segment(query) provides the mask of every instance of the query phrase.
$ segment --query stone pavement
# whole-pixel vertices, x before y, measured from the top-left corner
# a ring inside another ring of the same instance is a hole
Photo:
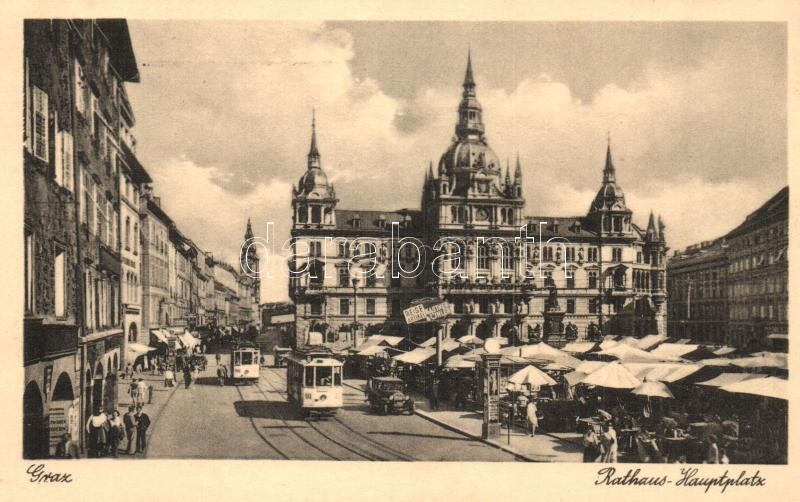
[[[428,399],[418,393],[412,392],[415,402],[415,413],[439,425],[513,454],[525,460],[541,462],[582,462],[582,449],[579,433],[560,433],[554,434],[537,432],[536,436],[532,437],[520,428],[516,426],[511,432],[510,441],[507,428],[502,428],[500,438],[487,440],[482,439],[482,414],[474,411],[456,409],[448,403],[441,403],[439,410],[431,411]],[[363,391],[366,380],[348,379],[344,384]]]
[[[150,402],[145,401],[144,409],[151,420],[151,425],[147,435],[151,435],[157,424],[162,411],[169,401],[178,387],[183,385],[183,380],[182,373],[176,375],[178,381],[174,387],[165,387],[163,375],[155,374],[151,374],[151,370],[134,372],[133,378],[143,378],[151,390],[152,396],[148,396]],[[118,409],[123,416],[128,411],[128,407],[132,402],[129,392],[130,380],[126,379],[118,378],[117,385]],[[119,458],[134,458],[134,456],[126,455],[123,450],[127,444],[127,439],[124,439],[120,444]],[[142,458],[142,454],[135,457]],[[213,356],[209,361],[213,361]]]

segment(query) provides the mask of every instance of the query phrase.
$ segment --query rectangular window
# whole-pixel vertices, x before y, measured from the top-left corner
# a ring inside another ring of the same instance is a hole
[[[366,311],[367,315],[375,315],[376,310],[375,303],[375,299],[367,299],[366,302]]]
[[[553,251],[552,247],[547,246],[542,248],[542,260],[545,261],[552,261],[553,257]]]
[[[310,304],[310,311],[312,315],[321,315],[322,313],[322,304],[321,300],[317,299],[313,299]]]
[[[612,248],[612,261],[615,262],[621,262],[622,260],[622,249],[620,248],[614,247],[616,248]]]
[[[45,162],[49,162],[49,118],[48,95],[38,87],[34,86],[33,89],[33,152],[36,157]]]
[[[85,116],[86,114],[86,100],[88,87],[86,81],[84,71],[80,63],[76,60],[74,61],[75,77],[75,101],[76,109],[80,115]]]
[[[512,249],[510,246],[504,246],[500,249],[502,249],[502,269],[508,271],[513,270],[514,266],[514,263]]]
[[[642,252],[637,252],[636,255],[636,263],[641,264],[642,262]]]
[[[572,270],[570,272],[570,276],[566,277],[566,288],[569,289],[574,289],[575,287],[575,279],[574,275],[576,271]]]
[[[338,256],[341,257],[348,257],[349,255],[349,247],[347,242],[346,241],[344,242],[339,242],[338,245]]]
[[[479,301],[479,313],[480,313],[484,314],[489,312],[489,303],[488,298],[480,298]]]
[[[376,287],[377,283],[375,282],[377,281],[376,276],[374,271],[368,274],[366,278],[366,287],[372,288]]]
[[[25,312],[34,312],[34,286],[35,282],[34,278],[35,268],[35,258],[34,237],[33,233],[26,230],[25,237],[25,273]]]
[[[318,257],[322,255],[321,248],[321,242],[317,241],[310,241],[309,244],[309,255],[313,257]]]
[[[339,286],[342,287],[348,287],[350,280],[350,276],[349,272],[347,268],[341,268],[338,270]]]
[[[509,314],[513,313],[514,308],[513,307],[513,300],[510,298],[503,298],[504,313]]]
[[[349,306],[350,304],[349,299],[340,299],[339,311],[340,315],[349,315]]]
[[[572,314],[576,313],[575,312],[575,299],[567,299],[566,304],[566,312]]]
[[[482,243],[477,245],[477,269],[485,270],[489,268],[489,247],[486,243]]]
[[[597,313],[598,309],[597,308],[598,304],[598,300],[595,298],[590,298],[588,301],[588,310],[590,314],[594,314]]]
[[[464,304],[462,300],[458,299],[455,299],[453,305],[453,310],[455,314],[463,314],[464,312]]]
[[[591,248],[588,248],[588,261],[591,262],[597,262],[598,260],[598,248],[593,247],[589,247]]]
[[[60,131],[56,133],[56,168],[55,177],[56,183],[72,192],[73,190],[73,137],[68,131]]]
[[[56,317],[65,317],[66,313],[65,309],[66,289],[66,282],[65,253],[64,249],[56,246],[55,250],[54,273],[54,312]]]
[[[575,262],[575,248],[571,247],[567,247],[569,248],[566,248],[566,261],[569,262]]]

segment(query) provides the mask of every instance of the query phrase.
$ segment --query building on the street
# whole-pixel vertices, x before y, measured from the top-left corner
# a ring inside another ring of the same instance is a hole
[[[515,167],[503,166],[488,143],[469,59],[453,141],[435,168],[432,162],[424,176],[421,209],[374,211],[341,209],[334,187],[323,170],[314,122],[306,170],[292,193],[292,234],[295,276],[289,280],[290,295],[297,307],[296,333],[300,345],[310,330],[325,331],[326,344],[353,344],[360,335],[381,331],[404,333],[402,312],[415,298],[438,297],[452,305],[446,333],[454,338],[471,333],[483,338],[500,335],[516,337],[521,340],[542,336],[554,342],[605,334],[641,335],[666,332],[665,293],[665,225],[651,214],[647,228],[637,226],[618,182],[609,144],[600,188],[585,216],[524,216],[525,202],[522,191],[523,168],[518,158]],[[417,238],[429,253],[423,274],[402,274],[398,280],[388,273],[393,263],[407,270],[416,270],[420,261],[411,246],[391,246],[392,224],[399,227],[399,237]],[[544,314],[550,278],[557,288],[558,305],[550,309],[564,316],[553,325]],[[526,247],[527,261],[515,250],[514,241],[522,225],[537,242]],[[440,238],[451,241],[442,248],[450,257],[437,262],[441,278],[431,272],[433,246]],[[535,268],[535,279],[524,277],[528,266]]]
[[[143,312],[142,317],[142,329],[138,339],[140,343],[149,344],[152,331],[160,328],[169,326],[169,262],[168,253],[169,231],[173,221],[160,206],[160,198],[153,195],[149,189],[143,195],[141,201],[141,287]]]
[[[192,266],[192,253],[190,245],[174,223],[170,228],[168,249],[171,254],[170,261],[174,266],[170,265],[170,313],[171,325],[185,327],[189,325],[190,311],[191,282]]]
[[[95,410],[116,407],[116,370],[124,359],[121,291],[120,208],[125,206],[121,193],[120,170],[129,157],[124,147],[133,120],[124,85],[140,79],[125,20],[30,20],[25,22],[24,123],[26,292],[25,341],[26,388],[24,399],[25,417],[25,457],[44,457],[62,432],[71,432],[76,439],[84,439],[81,423]],[[144,171],[129,165],[127,172],[136,184],[147,178]]]
[[[747,217],[740,225],[724,236],[710,242],[694,245],[671,257],[668,264],[670,305],[669,332],[671,336],[691,338],[694,342],[724,344],[751,349],[770,348],[769,336],[780,336],[788,334],[788,207],[789,189],[785,187]]]
[[[728,244],[724,238],[719,238],[712,241],[707,241],[687,247],[685,251],[677,252],[668,260],[667,269],[669,306],[668,317],[668,334],[671,338],[692,340],[699,343],[721,345],[725,343],[728,321],[727,286],[728,264]]]

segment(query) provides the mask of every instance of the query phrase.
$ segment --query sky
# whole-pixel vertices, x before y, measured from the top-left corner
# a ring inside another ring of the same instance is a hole
[[[600,184],[609,135],[618,179],[637,223],[643,227],[651,210],[663,217],[671,250],[723,235],[787,183],[786,93],[786,29],[782,23],[540,23],[371,22],[135,21],[128,22],[142,82],[126,86],[136,117],[137,154],[150,173],[163,206],[185,234],[214,255],[235,264],[248,216],[257,236],[265,236],[267,222],[275,222],[275,237],[281,241],[289,236],[291,190],[305,171],[312,109],[316,110],[318,142],[323,164],[344,209],[379,209],[418,208],[424,174],[430,160],[436,164],[453,136],[467,53],[470,49],[488,141],[501,160],[521,156],[526,214],[565,216],[585,214]],[[262,301],[287,299],[286,278],[262,281]],[[278,277],[278,260],[272,259],[266,266]]]

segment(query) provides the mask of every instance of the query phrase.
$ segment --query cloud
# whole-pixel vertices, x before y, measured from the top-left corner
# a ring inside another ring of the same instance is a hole
[[[138,153],[153,175],[165,206],[186,234],[211,250],[235,259],[248,215],[257,229],[274,220],[278,238],[289,236],[291,187],[305,171],[312,108],[316,108],[318,139],[324,168],[336,186],[340,208],[387,209],[418,206],[422,181],[430,159],[436,164],[452,138],[460,94],[460,73],[445,81],[409,74],[418,81],[415,93],[401,99],[385,92],[386,84],[354,70],[355,42],[348,31],[323,24],[138,22],[132,31],[142,69],[142,83],[128,87],[137,117]],[[689,65],[648,64],[630,80],[599,84],[590,99],[583,99],[550,73],[527,75],[512,88],[492,87],[476,61],[476,78],[489,141],[502,161],[521,155],[528,215],[584,215],[600,184],[609,129],[618,179],[638,224],[645,225],[650,208],[664,217],[672,249],[723,234],[786,183],[785,84],[779,81],[780,72],[761,71],[741,63],[742,43],[733,50],[722,47],[710,57]],[[286,284],[264,287],[266,299],[285,298]],[[750,59],[758,60],[758,52],[750,49]]]

